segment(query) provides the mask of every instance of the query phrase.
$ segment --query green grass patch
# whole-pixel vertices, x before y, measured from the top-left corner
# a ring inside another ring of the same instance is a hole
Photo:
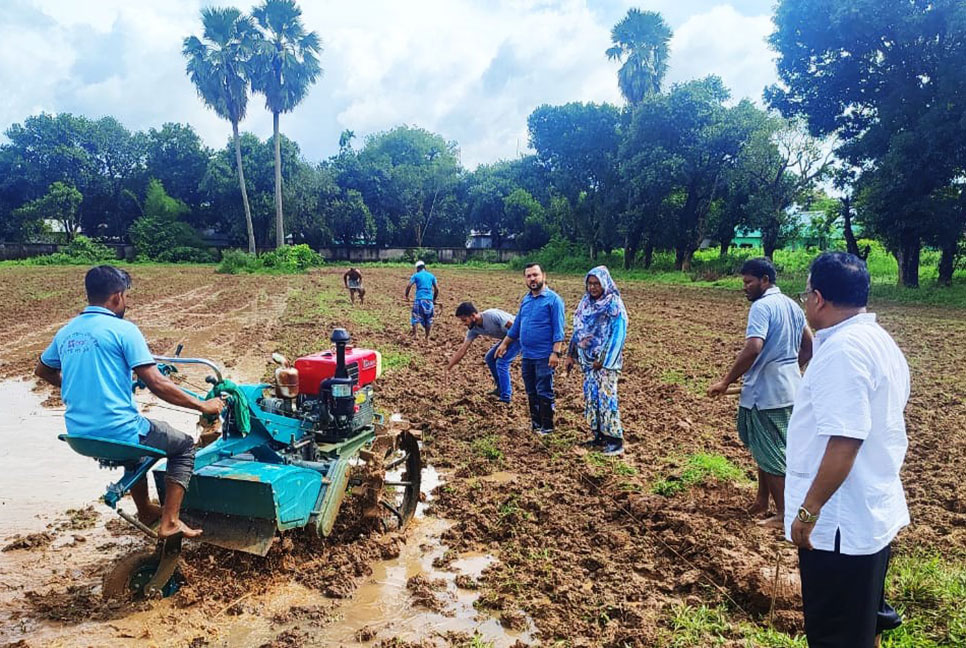
[[[897,554],[891,561],[886,584],[886,599],[903,615],[904,623],[898,629],[884,634],[882,647],[903,648],[941,646],[966,646],[966,561],[946,558],[934,552],[916,550],[908,554]]]
[[[736,623],[731,620],[731,611],[724,605],[711,606],[703,605],[697,607],[684,604],[679,604],[671,609],[666,621],[668,629],[661,645],[667,648],[689,648],[742,645],[747,648],[807,648],[805,636],[791,636],[773,629],[760,626],[748,622]]]
[[[477,454],[489,461],[495,463],[502,463],[504,455],[498,446],[499,437],[495,435],[492,435],[477,439],[472,444],[472,450]]]
[[[397,349],[392,349],[382,353],[382,363],[384,372],[392,371],[408,367],[413,361],[413,355],[407,352],[401,351]]]
[[[725,457],[720,455],[704,453],[690,455],[685,459],[683,471],[678,475],[673,475],[657,480],[652,486],[651,491],[657,494],[669,497],[685,490],[694,485],[704,483],[711,480],[726,481],[745,481],[745,476],[742,470]]]
[[[356,324],[371,328],[378,328],[383,326],[382,321],[373,311],[365,310],[358,308],[352,308],[347,313],[349,320]]]

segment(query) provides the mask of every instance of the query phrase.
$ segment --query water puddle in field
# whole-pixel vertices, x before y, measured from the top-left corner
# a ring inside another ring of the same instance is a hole
[[[50,408],[41,405],[46,396],[34,390],[34,380],[0,381],[0,447],[3,451],[0,455],[0,540],[14,533],[30,533],[43,530],[52,519],[70,508],[77,508],[93,504],[103,513],[109,510],[96,504],[108,485],[120,478],[121,471],[100,469],[96,461],[73,452],[58,436],[66,432],[63,406]],[[147,416],[167,422],[181,430],[194,432],[197,414],[159,404],[153,397],[138,395],[137,400],[142,403]]]
[[[332,600],[293,582],[278,588],[263,598],[261,612],[220,617],[217,633],[207,632],[205,646],[261,646],[276,639],[286,629],[303,632],[314,626],[304,646],[369,646],[391,639],[449,645],[442,637],[448,633],[478,635],[482,641],[500,648],[533,641],[531,622],[522,633],[505,629],[498,620],[474,609],[479,592],[468,588],[496,558],[486,554],[464,554],[439,569],[432,564],[447,552],[441,538],[452,522],[424,515],[433,491],[444,479],[432,466],[424,467],[420,486],[424,496],[398,558],[373,564],[373,574],[347,599],[334,605]],[[116,516],[97,501],[109,483],[118,480],[121,471],[100,470],[94,460],[76,454],[56,437],[65,432],[63,407],[44,408],[45,392],[34,391],[34,381],[0,381],[0,448],[0,542],[14,535],[43,531],[67,509],[92,505],[100,515],[95,528],[86,532],[91,540],[76,546],[76,535],[63,534],[48,551],[2,554],[12,559],[1,571],[7,588],[0,596],[0,606],[16,605],[23,592],[47,585],[62,588],[64,574],[71,573],[85,582],[90,579],[70,563],[79,560],[88,565],[101,565],[117,559],[128,547],[123,540],[111,545],[99,544],[111,539],[103,524]],[[139,638],[150,636],[161,645],[188,645],[206,623],[167,599],[107,624],[87,621],[72,627],[25,618],[11,626],[0,622],[0,642],[23,638],[49,645],[141,645]],[[147,417],[161,419],[186,432],[195,433],[196,413],[176,408],[141,393],[136,397]],[[288,625],[272,621],[275,614],[314,605],[331,610],[321,622],[309,624],[297,618]],[[431,598],[437,599],[436,612],[418,604],[408,584],[416,576],[432,584]],[[501,482],[513,480],[513,473],[495,473],[486,479]],[[169,621],[181,617],[180,630],[172,629]],[[204,374],[190,379],[203,385]],[[133,512],[133,505],[126,499],[124,508]]]

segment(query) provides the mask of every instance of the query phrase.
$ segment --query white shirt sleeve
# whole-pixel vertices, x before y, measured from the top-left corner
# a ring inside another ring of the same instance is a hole
[[[871,364],[867,358],[851,345],[843,344],[832,353],[824,353],[812,370],[810,389],[817,434],[824,436],[839,436],[865,440],[871,431],[872,425],[871,400],[874,382]]]

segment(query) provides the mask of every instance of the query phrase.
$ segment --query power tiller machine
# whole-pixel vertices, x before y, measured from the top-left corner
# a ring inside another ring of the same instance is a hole
[[[204,530],[198,541],[264,557],[280,531],[306,527],[319,539],[329,536],[348,488],[357,487],[362,500],[363,517],[384,530],[402,530],[414,516],[420,493],[421,461],[417,433],[396,422],[387,423],[374,409],[373,383],[381,375],[381,356],[378,351],[351,347],[348,331],[338,328],[330,336],[335,348],[299,358],[291,365],[279,353],[272,356],[279,365],[273,384],[234,384],[224,380],[218,366],[206,359],[180,357],[181,346],[172,357],[157,356],[158,368],[166,375],[177,372],[177,365],[205,365],[213,371],[205,380],[228,399],[217,438],[196,453],[194,470],[180,515],[188,525]],[[105,468],[126,467],[122,478],[109,486],[101,500],[128,522],[155,539],[156,533],[132,516],[117,508],[118,501],[151,470],[163,502],[165,473],[162,452],[148,446],[110,441],[93,436],[60,435],[75,452],[94,458]],[[104,597],[152,597],[172,595],[184,581],[178,570],[181,536],[158,541],[156,549],[137,551],[122,558],[104,578]]]

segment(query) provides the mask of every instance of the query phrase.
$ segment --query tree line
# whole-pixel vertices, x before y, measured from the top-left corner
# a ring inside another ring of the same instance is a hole
[[[187,72],[205,103],[232,124],[232,137],[223,149],[208,150],[188,124],[172,124],[132,134],[111,117],[95,120],[69,114],[32,116],[6,130],[8,142],[0,147],[0,235],[9,240],[43,236],[41,217],[60,219],[64,230],[115,239],[125,239],[144,211],[148,190],[166,192],[180,207],[157,218],[215,230],[250,249],[291,241],[319,247],[366,244],[408,247],[462,245],[471,229],[490,234],[495,244],[535,250],[556,237],[581,245],[589,257],[623,248],[625,266],[649,266],[655,250],[673,250],[678,269],[689,269],[695,250],[713,241],[725,255],[737,229],[759,230],[766,257],[787,243],[801,227],[792,208],[818,211],[820,231],[841,227],[849,250],[862,255],[852,226],[882,241],[897,258],[903,284],[918,285],[919,254],[924,244],[941,249],[940,281],[948,283],[961,256],[966,218],[966,67],[966,6],[952,0],[923,3],[887,0],[783,0],[777,3],[771,44],[776,53],[780,83],[766,90],[764,106],[734,100],[720,78],[712,76],[666,86],[671,31],[659,13],[632,9],[614,26],[605,56],[619,63],[617,80],[625,105],[582,103],[537,107],[527,119],[531,154],[466,170],[460,163],[458,143],[418,127],[400,126],[357,141],[351,129],[341,133],[337,155],[311,164],[279,129],[279,115],[295,108],[321,73],[319,37],[303,28],[298,7],[290,0],[267,0],[248,16],[233,8],[202,10],[203,35],[184,39]],[[262,94],[275,119],[273,137],[264,141],[239,130],[250,93]]]

